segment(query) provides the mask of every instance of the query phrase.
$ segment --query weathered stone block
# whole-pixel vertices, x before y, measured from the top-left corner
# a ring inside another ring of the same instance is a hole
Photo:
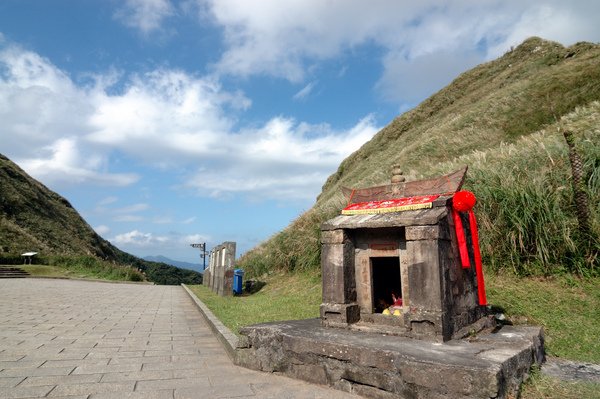
[[[325,324],[333,324],[337,325],[346,324],[351,324],[357,322],[360,318],[360,307],[355,303],[348,304],[330,303],[323,303],[320,307],[320,314],[321,318]]]
[[[411,288],[410,306],[411,312],[414,310],[424,309],[432,311],[443,311],[442,303],[440,271],[437,262],[425,262],[413,263],[408,266],[408,271],[409,285]]]
[[[345,242],[348,238],[343,229],[337,229],[339,230],[321,231],[321,244],[341,244]]]
[[[441,225],[430,225],[426,226],[407,226],[405,232],[406,236],[406,240],[410,241],[415,240],[422,240],[445,239],[450,239],[449,233],[447,229],[443,229]]]
[[[321,254],[322,273],[323,295],[323,302],[336,303],[347,303],[356,301],[356,291],[354,275],[354,250],[353,245],[349,242],[342,244],[323,244]]]
[[[289,375],[294,378],[300,379],[315,384],[327,385],[327,375],[325,370],[322,365],[314,365],[296,364],[292,364],[289,371]]]

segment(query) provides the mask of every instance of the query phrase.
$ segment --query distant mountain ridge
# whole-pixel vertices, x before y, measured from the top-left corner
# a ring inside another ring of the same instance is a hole
[[[97,234],[72,206],[69,201],[31,177],[17,165],[5,156],[0,153],[0,263],[20,261],[20,253],[35,251],[42,257],[61,256],[90,256],[113,263],[134,266],[144,271],[149,279],[159,284],[178,284],[182,283],[197,284],[202,281],[201,274],[193,270],[184,270],[168,264],[146,261],[120,250]]]
[[[188,262],[174,260],[169,258],[162,255],[157,255],[153,256],[146,256],[142,258],[145,260],[155,262],[159,262],[171,265],[177,267],[202,272],[202,265]]]

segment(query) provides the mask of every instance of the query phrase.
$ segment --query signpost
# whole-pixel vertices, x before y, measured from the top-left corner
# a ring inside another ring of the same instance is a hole
[[[206,268],[206,243],[198,243],[196,244],[191,244],[190,243],[191,247],[198,248],[200,249],[200,256],[203,260],[203,272]]]

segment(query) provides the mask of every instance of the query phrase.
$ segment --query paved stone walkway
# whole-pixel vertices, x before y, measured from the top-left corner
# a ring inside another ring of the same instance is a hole
[[[68,280],[32,279],[2,279],[0,283],[0,398],[122,399],[127,398],[161,399],[200,398],[351,398],[356,396],[276,375],[261,373],[234,366],[182,287],[100,283]]]

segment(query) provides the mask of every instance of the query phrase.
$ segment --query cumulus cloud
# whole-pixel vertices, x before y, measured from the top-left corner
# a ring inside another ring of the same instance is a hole
[[[134,173],[121,173],[115,174],[98,172],[106,162],[102,155],[83,150],[77,144],[78,138],[59,138],[51,144],[43,147],[38,151],[39,155],[46,158],[24,159],[20,160],[20,165],[32,175],[43,180],[48,184],[59,183],[67,177],[70,184],[90,183],[101,185],[126,186],[135,182],[140,178]],[[84,156],[84,151],[89,153]]]
[[[379,128],[373,117],[364,116],[352,126],[342,129],[323,124],[309,124],[284,115],[274,117],[251,127],[239,126],[238,118],[253,105],[244,93],[223,88],[218,74],[205,76],[165,67],[127,75],[108,71],[96,75],[84,85],[75,82],[72,77],[45,58],[4,41],[0,45],[0,119],[3,123],[2,138],[3,151],[35,177],[54,187],[75,184],[126,186],[139,182],[140,174],[126,168],[132,164],[175,171],[180,181],[173,184],[196,189],[200,194],[218,196],[242,193],[251,197],[290,198],[314,198],[323,182],[344,158],[371,138]],[[553,0],[542,3],[509,1],[474,2],[455,0],[447,4],[429,0],[418,2],[305,1],[287,2],[268,0],[255,3],[238,0],[204,0],[200,7],[213,22],[222,27],[227,47],[215,67],[219,73],[239,75],[269,74],[297,82],[305,81],[309,66],[367,44],[379,46],[383,73],[374,87],[389,101],[417,103],[465,69],[505,51],[531,34],[537,34],[569,44],[585,34],[587,38],[600,38],[600,27],[593,17],[600,12],[600,2],[580,3],[577,8]],[[168,1],[136,1],[126,2],[125,9],[138,11],[139,29],[152,30],[174,10]],[[310,79],[293,97],[298,100],[306,99],[316,87],[316,80]],[[115,154],[128,161],[118,172],[112,170]],[[123,213],[116,215],[122,220],[140,220],[139,214]]]
[[[120,91],[112,90],[117,78],[112,71],[96,76],[94,82],[86,86],[77,85],[67,74],[39,55],[12,45],[0,50],[0,116],[3,121],[3,151],[32,175],[55,187],[79,184],[131,185],[141,178],[134,172],[111,172],[111,157],[116,153],[150,167],[192,172],[179,177],[187,179],[182,185],[195,188],[202,194],[217,196],[243,192],[253,197],[268,196],[272,198],[314,198],[324,180],[344,158],[371,138],[379,128],[372,117],[365,117],[346,130],[337,130],[326,124],[309,124],[284,117],[275,117],[254,128],[236,127],[236,116],[250,107],[251,101],[241,92],[224,90],[215,78],[194,75],[179,70],[161,69],[120,77]],[[140,221],[139,209],[113,213],[117,221]],[[98,206],[102,208],[111,203],[107,200]]]
[[[90,142],[118,149],[156,163],[166,165],[179,162],[183,156],[189,160],[200,155],[217,157],[225,155],[219,152],[220,143],[233,127],[234,120],[225,114],[227,110],[244,110],[250,106],[250,102],[241,92],[228,92],[223,90],[218,82],[210,78],[196,77],[178,70],[155,70],[142,75],[135,75],[130,78],[124,91],[119,95],[110,95],[105,91],[94,93],[94,111],[89,120],[94,130],[85,137]]]
[[[165,236],[156,236],[151,233],[144,233],[137,230],[132,230],[132,231],[116,235],[116,236],[109,241],[118,246],[126,246],[147,247],[159,245],[163,245],[170,239]]]
[[[2,120],[2,135],[3,151],[20,165],[29,173],[51,185],[58,185],[66,181],[70,184],[79,184],[85,182],[97,184],[122,186],[131,184],[138,180],[136,173],[111,173],[106,171],[108,161],[107,153],[98,148],[92,149],[84,145],[82,135],[92,130],[88,122],[94,110],[94,106],[89,99],[89,94],[96,89],[76,86],[68,75],[56,67],[48,60],[31,51],[26,51],[12,44],[0,49],[0,120]]]
[[[164,249],[179,248],[183,246],[187,246],[193,243],[209,241],[210,237],[199,234],[184,235],[173,233],[167,235],[163,235],[146,232],[142,232],[138,230],[133,230],[128,232],[117,235],[110,239],[113,244],[125,248],[147,248],[151,247],[157,250]]]
[[[334,130],[328,124],[316,125],[296,122],[292,119],[279,117],[272,119],[260,129],[242,131],[236,139],[223,144],[224,151],[237,155],[235,160],[227,159],[217,168],[209,169],[200,169],[187,180],[187,185],[214,196],[220,196],[232,193],[247,193],[256,198],[278,198],[306,200],[314,198],[323,183],[345,157],[358,149],[380,129],[375,123],[371,115],[359,121],[355,126],[343,131]]]
[[[441,61],[439,70],[426,72],[436,74],[426,75],[448,83],[459,65],[465,69],[472,66],[474,55],[479,63],[497,57],[530,36],[535,35],[567,44],[583,39],[600,41],[600,27],[596,17],[600,12],[600,3],[593,1],[564,2],[556,0],[524,2],[515,0],[478,2],[457,0],[442,3],[432,0],[415,2],[363,1],[358,0],[325,2],[318,0],[288,1],[266,0],[256,3],[243,0],[199,0],[212,20],[224,29],[227,47],[216,67],[221,73],[245,76],[265,74],[299,82],[304,80],[310,65],[316,61],[327,60],[366,44],[374,44],[382,50],[383,80],[393,84],[395,80],[387,77],[396,73],[394,69],[402,58],[407,63],[417,60],[422,64],[433,58]],[[448,70],[442,69],[445,65],[442,56],[451,52],[466,59],[462,64],[456,59],[450,60]],[[404,79],[396,79],[401,87]]]
[[[600,25],[592,21],[600,14],[600,3],[596,1],[578,1],[570,2],[550,1],[548,2],[531,4],[523,9],[521,13],[513,16],[511,25],[506,25],[501,33],[501,40],[490,46],[487,52],[487,58],[492,59],[501,55],[511,47],[519,45],[526,37],[537,36],[569,45],[583,40],[600,42]]]
[[[173,6],[169,0],[126,0],[122,6],[114,14],[115,18],[127,26],[140,30],[143,34],[147,34],[153,31],[159,30],[164,19],[174,15],[175,11]]]

